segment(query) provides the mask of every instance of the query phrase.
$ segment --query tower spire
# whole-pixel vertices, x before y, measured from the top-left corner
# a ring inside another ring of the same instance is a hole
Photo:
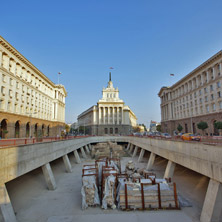
[[[109,81],[111,81],[111,72],[109,72]]]

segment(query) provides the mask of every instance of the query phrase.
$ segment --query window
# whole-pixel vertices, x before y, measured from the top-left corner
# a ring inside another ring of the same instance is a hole
[[[217,92],[218,98],[221,98],[221,92],[219,92],[221,91]]]
[[[206,107],[206,111],[208,114],[209,110],[209,105],[207,105]]]
[[[215,111],[216,109],[216,105],[214,104],[212,104],[212,110]]]
[[[220,109],[222,109],[222,101],[220,101],[219,104]]]
[[[18,92],[16,92],[15,95],[16,100],[18,100],[19,99],[18,94]]]
[[[208,102],[208,98],[209,97],[205,96],[205,102]]]
[[[220,88],[221,86],[220,82],[221,81],[217,82],[217,88]]]
[[[13,86],[13,79],[11,78],[10,77],[9,82],[10,86]]]
[[[9,90],[9,97],[12,98],[12,90]]]
[[[194,92],[194,98],[196,98],[196,92]]]
[[[214,100],[214,94],[211,94],[211,100]]]
[[[192,94],[190,94],[190,99],[192,99]]]
[[[16,81],[16,88],[19,89],[19,83],[20,82]]]
[[[204,93],[207,93],[207,88],[204,88]]]
[[[2,81],[5,82],[6,82],[6,75],[2,74]]]
[[[199,95],[202,95],[202,91],[200,89],[199,91]]]
[[[213,85],[210,85],[210,91],[213,91]]]
[[[5,95],[5,87],[3,86],[2,85],[1,90],[2,95]]]
[[[202,103],[202,98],[201,99],[200,97],[199,102]]]

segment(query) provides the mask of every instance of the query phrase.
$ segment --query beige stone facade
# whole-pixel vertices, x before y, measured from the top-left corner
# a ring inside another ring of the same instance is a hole
[[[118,88],[114,88],[111,79],[111,73],[110,76],[110,80],[108,84],[107,88],[103,88],[102,94],[102,98],[98,101],[97,105],[93,106],[79,115],[78,118],[78,125],[86,128],[89,134],[95,135],[114,134],[122,134],[127,135],[131,133],[133,127],[137,125],[137,119],[135,115],[129,107],[125,105],[124,101],[119,98],[119,92]]]
[[[57,85],[52,82],[12,46],[4,39],[0,35],[0,113],[0,138],[19,138],[33,136],[55,136],[61,133],[65,121],[65,98],[67,95],[66,91],[63,85]]]
[[[176,129],[179,123],[183,128],[183,132],[203,133],[197,128],[197,124],[202,121],[207,121],[209,128],[205,130],[207,135],[217,135],[218,131],[214,127],[214,121],[222,121],[222,92],[221,88],[222,82],[222,51],[220,51],[210,58],[190,73],[170,87],[162,87],[158,95],[161,100],[161,127],[163,132],[173,133],[173,131],[177,131]]]

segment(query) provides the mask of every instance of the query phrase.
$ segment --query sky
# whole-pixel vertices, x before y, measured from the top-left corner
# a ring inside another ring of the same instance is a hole
[[[160,100],[157,94],[162,86],[170,86],[179,80],[216,53],[222,49],[222,0],[188,0],[184,1],[172,0],[62,0],[40,0],[36,1],[24,0],[0,1],[1,12],[0,35],[4,38],[50,79],[57,84],[57,73],[61,71],[60,83],[64,85],[68,93],[66,100],[66,123],[74,123],[78,115],[96,103],[102,96],[102,88],[107,86],[109,75],[109,67],[113,67],[112,74],[112,79],[114,86],[119,88],[121,98],[132,110],[138,118],[138,123],[148,125],[151,120],[160,121]],[[170,73],[176,74],[171,78]]]

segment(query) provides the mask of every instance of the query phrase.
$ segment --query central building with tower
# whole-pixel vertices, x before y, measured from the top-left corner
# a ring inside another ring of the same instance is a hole
[[[109,73],[109,80],[107,88],[103,88],[102,93],[102,98],[96,103],[98,104],[91,107],[82,113],[78,117],[78,126],[85,130],[85,134],[96,135],[107,135],[107,134],[111,135],[115,134],[128,135],[132,133],[132,128],[137,126],[137,118],[130,108],[125,105],[124,101],[119,98],[119,92],[118,88],[114,88],[113,83],[111,80],[111,73]]]

